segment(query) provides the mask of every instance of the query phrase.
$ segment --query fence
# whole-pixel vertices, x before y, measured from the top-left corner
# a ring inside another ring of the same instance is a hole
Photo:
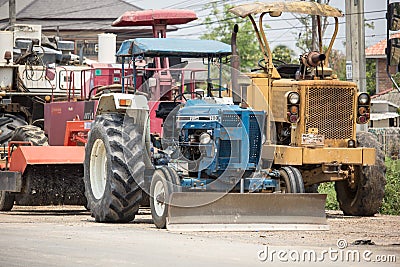
[[[400,128],[389,127],[387,128],[369,128],[368,131],[376,135],[378,139],[378,140],[381,144],[386,156],[393,157],[398,157],[400,148]]]

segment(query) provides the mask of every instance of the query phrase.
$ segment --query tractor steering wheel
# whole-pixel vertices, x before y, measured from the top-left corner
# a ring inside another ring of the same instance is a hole
[[[274,65],[280,66],[278,65],[287,65],[287,63],[281,60],[277,59],[272,59],[272,63],[273,61]],[[263,58],[264,59],[260,59],[258,62],[258,66],[263,69],[267,68],[266,67],[265,63],[265,59]],[[275,64],[275,63],[279,63],[280,64]]]
[[[174,97],[174,104],[179,97],[185,100],[186,102],[187,100],[187,98],[183,95],[186,93],[181,93],[177,95]],[[204,96],[198,92],[190,92],[187,94],[192,94],[192,93],[197,95],[200,96],[200,99]]]

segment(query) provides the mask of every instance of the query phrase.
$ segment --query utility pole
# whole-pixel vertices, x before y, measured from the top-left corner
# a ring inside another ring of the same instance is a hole
[[[15,0],[9,0],[9,18],[10,30],[14,30],[13,29],[16,23],[16,4]]]
[[[346,74],[347,80],[357,83],[358,89],[361,92],[366,92],[366,71],[365,48],[365,39],[364,16],[364,0],[345,0],[346,36]],[[367,129],[366,125],[365,125],[358,130],[366,131]]]
[[[311,24],[312,32],[312,38],[311,47],[311,51],[318,51],[322,53],[322,51],[319,51],[318,35],[317,20],[317,16],[313,15],[311,16],[312,26]],[[316,0],[317,3],[321,4],[321,0]]]

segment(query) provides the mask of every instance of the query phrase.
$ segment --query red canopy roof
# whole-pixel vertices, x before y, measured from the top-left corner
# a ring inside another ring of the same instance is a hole
[[[196,13],[190,10],[181,10],[168,9],[164,10],[154,10],[132,11],[127,11],[112,23],[112,26],[152,26],[156,24],[174,25],[179,24],[185,24],[196,19],[197,19]]]

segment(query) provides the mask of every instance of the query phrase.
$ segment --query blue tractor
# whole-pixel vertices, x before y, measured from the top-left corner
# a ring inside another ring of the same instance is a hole
[[[207,100],[201,99],[197,100],[188,100],[183,108],[179,109],[176,115],[175,132],[179,133],[176,140],[179,153],[172,158],[170,163],[180,166],[182,170],[188,177],[182,179],[181,184],[184,190],[199,190],[199,189],[228,192],[233,191],[242,192],[268,190],[272,192],[280,190],[278,179],[280,175],[278,171],[264,171],[262,176],[259,167],[265,115],[265,111],[257,111],[247,108],[241,108],[236,105],[216,104],[208,103]],[[253,177],[256,171],[261,176],[249,179],[244,178]],[[252,181],[257,180],[256,187],[250,185]],[[238,183],[243,177],[245,184]]]

